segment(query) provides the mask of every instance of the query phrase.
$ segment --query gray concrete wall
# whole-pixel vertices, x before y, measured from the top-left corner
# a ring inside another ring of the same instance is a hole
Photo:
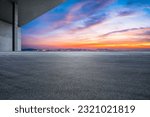
[[[0,51],[12,51],[12,25],[8,23],[4,22],[0,20]]]
[[[8,23],[4,22],[0,20],[0,52],[7,52],[12,51],[12,25]],[[17,50],[20,51],[21,49],[21,30],[22,29],[18,28],[18,37],[17,46]]]
[[[17,51],[21,51],[21,28],[19,26],[18,31],[18,38],[16,46],[17,50]]]

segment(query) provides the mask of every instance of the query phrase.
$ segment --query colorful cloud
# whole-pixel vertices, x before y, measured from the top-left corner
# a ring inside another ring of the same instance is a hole
[[[93,49],[98,48],[102,48],[133,49],[150,49],[150,1],[148,0],[94,0],[96,1],[90,0],[67,0],[63,4],[44,14],[40,17],[34,20],[28,24],[22,27],[22,48],[39,48],[43,49],[62,48],[88,48]]]

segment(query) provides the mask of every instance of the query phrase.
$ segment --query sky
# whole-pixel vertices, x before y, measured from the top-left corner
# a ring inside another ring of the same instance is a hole
[[[54,49],[61,48],[65,49],[69,48],[92,49],[146,49],[150,49],[150,0],[66,0],[66,1],[53,9],[47,12],[41,16],[36,19],[25,25],[21,28],[22,32],[22,49],[28,48],[43,49]]]

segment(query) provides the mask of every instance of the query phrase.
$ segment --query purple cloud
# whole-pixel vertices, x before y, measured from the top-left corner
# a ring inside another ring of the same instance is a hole
[[[111,35],[112,34],[118,33],[131,31],[137,30],[146,29],[142,27],[140,28],[134,28],[121,30],[117,31],[113,31],[105,34],[103,35],[98,36],[98,37]],[[143,32],[142,35],[145,35]]]
[[[150,31],[146,31],[145,30],[144,35],[150,36]]]
[[[127,11],[122,11],[118,13],[118,16],[127,16],[131,15],[135,13],[135,11],[131,11],[129,10]]]
[[[89,18],[85,23],[85,27],[83,28],[86,28],[96,24],[102,23],[107,20],[108,16],[109,15],[103,14],[102,15],[94,16]]]

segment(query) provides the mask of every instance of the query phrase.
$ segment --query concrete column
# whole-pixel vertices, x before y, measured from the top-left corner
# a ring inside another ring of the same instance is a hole
[[[13,38],[12,43],[12,51],[18,51],[19,50],[18,47],[18,5],[16,1],[13,1],[12,4],[12,40]]]

